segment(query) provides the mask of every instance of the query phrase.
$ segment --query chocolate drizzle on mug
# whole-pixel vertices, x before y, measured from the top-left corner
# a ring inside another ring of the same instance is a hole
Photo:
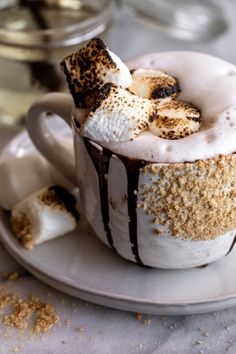
[[[99,181],[100,201],[101,210],[104,227],[105,233],[106,231],[108,241],[111,247],[116,251],[113,242],[111,231],[109,225],[110,216],[109,215],[109,209],[108,186],[108,182],[107,177],[109,168],[110,158],[112,154],[110,150],[104,148],[101,152],[95,147],[91,144],[89,139],[84,137],[83,140],[87,151],[93,163],[97,173]]]
[[[232,251],[236,242],[236,234],[231,245],[228,252],[227,251],[226,256]]]
[[[205,268],[210,264],[202,264],[204,265],[197,266],[194,268],[203,269],[201,268]]]
[[[121,160],[125,167],[127,175],[127,185],[128,205],[129,227],[129,235],[132,251],[136,261],[138,264],[143,265],[143,263],[140,258],[139,253],[137,237],[137,196],[139,179],[140,169],[148,163],[142,160],[138,160],[130,159],[124,156],[119,155],[115,155]],[[83,138],[86,149],[93,163],[98,175],[99,183],[101,207],[102,217],[105,231],[106,231],[108,241],[111,247],[115,250],[113,242],[112,235],[109,225],[110,216],[109,215],[108,180],[107,182],[107,177],[111,155],[113,154],[110,150],[105,148],[100,152],[96,147],[92,145],[89,139],[84,137]]]
[[[130,159],[124,156],[121,156],[117,155],[123,163],[126,169],[127,177],[128,206],[129,226],[129,233],[130,241],[132,245],[132,251],[134,255],[135,259],[138,264],[143,265],[143,263],[140,258],[139,253],[137,237],[137,211],[136,213],[137,205],[137,198],[138,188],[140,169],[148,163],[143,160],[138,160]]]

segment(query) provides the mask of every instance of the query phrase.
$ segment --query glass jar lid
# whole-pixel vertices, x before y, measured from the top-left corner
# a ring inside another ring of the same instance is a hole
[[[0,0],[0,43],[11,46],[17,46],[31,48],[58,48],[76,45],[93,37],[97,36],[104,31],[111,22],[114,5],[112,0]]]

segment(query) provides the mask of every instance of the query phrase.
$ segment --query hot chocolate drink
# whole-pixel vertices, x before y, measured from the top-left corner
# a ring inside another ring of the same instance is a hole
[[[236,231],[236,160],[234,152],[236,151],[236,67],[229,63],[201,53],[185,52],[171,52],[150,54],[136,58],[127,63],[128,69],[99,39],[94,39],[85,48],[65,59],[62,63],[75,104],[72,115],[72,126],[74,133],[77,181],[80,190],[84,211],[92,227],[100,239],[122,257],[141,265],[165,268],[185,268],[205,265],[228,254],[233,249]]]

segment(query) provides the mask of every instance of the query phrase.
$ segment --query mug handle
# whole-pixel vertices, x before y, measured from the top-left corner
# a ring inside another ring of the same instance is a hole
[[[70,96],[62,93],[48,93],[34,103],[29,109],[26,120],[26,127],[29,135],[33,143],[42,155],[51,163],[66,177],[74,184],[76,184],[75,162],[73,157],[59,141],[59,139],[55,138],[46,125],[45,116],[43,113],[50,112],[57,114],[61,118],[71,127],[71,123],[73,100]]]

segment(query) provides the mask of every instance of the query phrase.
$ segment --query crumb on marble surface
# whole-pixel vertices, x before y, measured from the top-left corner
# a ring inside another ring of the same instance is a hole
[[[137,312],[135,315],[136,319],[139,321],[143,320],[142,319],[142,314]]]
[[[27,299],[21,298],[17,293],[13,291],[8,289],[2,288],[0,291],[0,302],[1,322],[5,328],[11,327],[16,329],[20,334],[27,331],[29,335],[30,334],[46,333],[54,326],[59,322],[59,317],[56,312],[54,305],[47,303],[42,302],[37,296],[29,295]]]
[[[32,311],[28,303],[27,302],[23,302],[21,299],[17,299],[15,304],[13,304],[12,309],[12,313],[3,317],[3,324],[8,327],[12,327],[16,328],[19,332],[22,332],[28,328],[28,322],[31,315]]]
[[[149,326],[151,323],[151,319],[145,319],[144,322],[145,325]]]
[[[53,326],[59,322],[59,317],[56,312],[55,306],[49,303],[44,303],[40,301],[40,299],[34,296],[30,296],[30,306],[35,312],[37,316],[34,323],[32,330],[33,333],[45,333],[49,331]]]
[[[81,326],[77,328],[77,332],[82,333],[80,332],[84,332],[84,330],[85,330],[83,326]]]
[[[71,321],[68,319],[64,321],[68,329],[71,327]]]
[[[15,281],[19,279],[20,275],[18,272],[8,272],[3,274],[3,279],[7,281]]]
[[[15,303],[16,299],[16,295],[13,294],[5,291],[6,290],[0,290],[0,311],[4,309],[9,306],[13,305]]]

